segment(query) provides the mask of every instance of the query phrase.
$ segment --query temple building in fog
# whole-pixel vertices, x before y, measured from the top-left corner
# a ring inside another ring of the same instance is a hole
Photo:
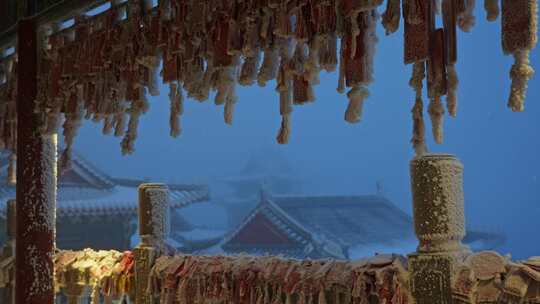
[[[130,240],[131,236],[136,233],[136,222],[138,203],[138,193],[137,188],[144,180],[114,178],[106,174],[79,155],[74,155],[71,168],[61,174],[58,185],[57,214],[57,247],[63,249],[81,249],[85,248],[126,250],[131,247]],[[209,200],[209,192],[206,186],[168,184],[170,204],[173,210],[193,204]],[[16,197],[15,186],[8,183],[6,175],[9,157],[6,153],[0,156],[0,178],[3,182],[0,186],[0,238],[5,239],[5,211],[6,201]]]

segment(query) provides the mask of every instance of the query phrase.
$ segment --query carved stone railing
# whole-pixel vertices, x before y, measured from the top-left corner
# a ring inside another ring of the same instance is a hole
[[[57,288],[69,304],[111,302],[125,299],[137,304],[171,303],[192,304],[220,303],[289,304],[311,303],[315,304],[390,303],[394,304],[417,303],[441,304],[446,303],[540,303],[540,256],[516,263],[494,252],[471,253],[461,242],[465,234],[464,209],[462,181],[463,166],[454,156],[443,154],[429,154],[411,160],[411,176],[415,232],[419,240],[417,251],[406,258],[394,255],[381,255],[359,261],[312,260],[294,260],[275,257],[231,256],[207,256],[171,255],[167,241],[169,230],[168,190],[163,184],[144,184],[139,187],[139,231],[141,242],[132,252],[104,251],[58,251],[55,261]],[[12,273],[13,269],[14,229],[14,200],[8,203],[8,242],[0,263],[0,278],[10,278],[0,286],[8,290],[14,286]],[[9,291],[1,303],[14,303]]]

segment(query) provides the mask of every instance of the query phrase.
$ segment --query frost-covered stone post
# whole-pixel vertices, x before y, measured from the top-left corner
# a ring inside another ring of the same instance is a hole
[[[409,268],[411,272],[411,289],[417,304],[435,304],[452,303],[450,285],[452,268],[455,260],[466,254],[468,250],[461,242],[465,234],[463,182],[463,167],[461,163],[455,156],[446,154],[428,154],[414,158],[411,162],[411,179],[413,199],[413,212],[415,232],[419,241],[417,252],[409,256]]]
[[[169,211],[168,190],[164,184],[141,184],[139,188],[139,232],[141,243],[134,249],[135,263],[136,304],[147,304],[154,303],[154,299],[147,292],[148,282],[150,270],[157,255],[165,249],[165,241],[169,235],[170,227]]]

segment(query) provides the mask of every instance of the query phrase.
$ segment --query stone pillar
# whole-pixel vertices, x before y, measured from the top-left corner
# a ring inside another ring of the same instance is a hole
[[[441,304],[452,303],[451,284],[451,278],[454,262],[467,254],[468,250],[461,242],[465,234],[463,182],[463,167],[461,163],[455,156],[447,154],[428,154],[415,158],[411,162],[410,169],[413,200],[413,216],[415,232],[419,241],[417,252],[409,255],[409,270],[411,274],[411,288],[416,304]]]
[[[162,184],[143,184],[139,186],[139,234],[142,242],[134,249],[135,263],[135,285],[136,287],[135,304],[146,304],[157,303],[160,299],[154,299],[147,291],[149,274],[155,260],[159,254],[165,250],[165,241],[169,234],[170,228],[168,190],[166,186]]]
[[[37,110],[35,101],[38,89],[38,46],[37,27],[35,19],[20,19],[18,25],[18,42],[17,53],[18,57],[17,90],[17,146],[16,207],[16,304],[54,304],[54,297],[53,258],[55,242],[56,181],[56,152],[57,146],[56,135],[46,135],[42,133],[42,117]]]

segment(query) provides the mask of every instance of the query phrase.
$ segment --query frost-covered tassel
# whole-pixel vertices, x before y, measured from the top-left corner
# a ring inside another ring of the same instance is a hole
[[[178,137],[181,133],[180,118],[179,116],[183,114],[183,98],[180,85],[176,83],[170,83],[170,91],[169,95],[170,101],[170,121],[169,119],[170,127],[170,136],[174,138]]]
[[[520,51],[517,51],[514,55],[515,62],[511,69],[510,73],[510,77],[512,80],[510,95],[508,102],[508,106],[512,111],[516,112],[520,112],[524,111],[524,107],[529,79],[534,75],[534,70],[530,64],[529,59],[529,50],[524,50]]]
[[[464,4],[464,11],[460,14],[458,16],[458,24],[461,30],[465,32],[470,32],[474,26],[475,25],[476,19],[474,15],[475,3],[476,0],[463,0]]]
[[[113,129],[113,116],[111,115],[106,115],[104,120],[103,125],[102,133],[105,135],[111,134]]]
[[[491,22],[496,21],[500,13],[499,2],[501,0],[484,0],[484,8],[486,12],[486,19]]]
[[[363,86],[356,86],[351,89],[347,94],[349,100],[349,104],[345,114],[345,120],[350,123],[355,123],[360,121],[361,119],[364,101],[369,97],[369,92],[367,88]]]
[[[63,151],[60,157],[58,164],[59,173],[61,174],[65,172],[71,168],[72,156],[72,150],[71,145],[66,145],[66,147]]]
[[[281,126],[277,138],[277,142],[280,144],[288,144],[291,131],[291,114],[292,110],[291,105],[291,93],[289,89],[280,91],[280,112],[282,117]]]
[[[130,117],[128,125],[128,129],[121,143],[122,153],[124,155],[132,154],[134,151],[134,143],[136,139],[137,135],[137,131],[140,113],[132,113],[134,112],[130,113]]]
[[[351,28],[350,32],[351,40],[349,55],[349,58],[352,59],[356,57],[357,47],[357,37],[360,33],[360,29],[358,23],[358,17],[359,11],[357,11],[352,14],[350,22],[351,22]]]
[[[415,90],[415,102],[414,106],[412,110],[413,124],[413,135],[411,141],[415,150],[416,155],[421,155],[427,152],[427,147],[425,141],[425,126],[423,114],[423,106],[422,95],[423,81],[425,77],[425,62],[416,62],[413,66],[413,74],[408,84]]]
[[[232,125],[233,121],[233,118],[234,106],[237,101],[237,97],[235,93],[234,87],[233,83],[229,89],[228,95],[225,102],[224,111],[224,119],[226,124],[231,125]]]
[[[125,129],[126,113],[125,115],[124,111],[118,112],[120,113],[115,114],[115,121],[114,130],[115,128],[114,136],[116,137],[120,137],[124,135]]]
[[[307,62],[308,55],[307,54],[307,45],[303,42],[297,42],[295,50],[293,56],[288,65],[289,66],[288,68],[292,70],[292,72],[298,75],[302,75],[304,72],[305,65]]]
[[[320,292],[319,290],[318,300],[318,304],[327,304],[327,301],[325,292],[324,288],[321,288]]]
[[[217,91],[215,98],[215,104],[217,105],[221,105],[225,103],[229,91],[230,83],[234,81],[234,77],[233,79],[231,68],[229,67],[225,67],[227,68],[221,68],[221,69],[218,73],[218,77],[216,81]]]
[[[293,304],[292,295],[289,293],[286,294],[286,299],[285,304]]]
[[[523,111],[528,81],[534,73],[529,61],[529,53],[536,45],[538,39],[537,35],[538,19],[538,0],[502,0],[502,15],[501,19],[502,23],[502,43],[504,54],[513,54],[515,62],[510,72],[512,83],[508,106],[514,111]]]
[[[139,100],[133,101],[131,107],[129,111],[130,117],[127,131],[121,143],[122,153],[123,155],[130,154],[134,153],[134,144],[137,137],[139,119],[142,113],[147,112],[148,106],[146,99]],[[141,95],[144,99],[144,93]]]
[[[321,48],[319,61],[320,61],[321,68],[328,72],[334,72],[338,63],[337,54],[337,38],[335,33],[331,33],[324,36],[323,42],[323,46]]]
[[[339,70],[338,81],[337,92],[341,94],[345,93],[345,76],[346,72],[345,59],[345,38],[342,38],[341,41],[340,53]]]
[[[444,108],[441,101],[440,97],[436,97],[431,99],[428,109],[428,114],[429,112],[432,125],[432,130],[434,139],[437,144],[441,144],[443,141],[443,128]]]
[[[417,97],[414,106],[412,110],[413,122],[413,136],[411,140],[414,149],[417,156],[421,156],[427,152],[427,147],[425,141],[425,127],[423,115],[423,102],[421,97]]]
[[[291,73],[288,69],[288,49],[287,45],[283,45],[281,49],[282,53],[281,62],[277,79],[277,85],[276,89],[279,93],[280,107],[280,112],[282,119],[281,126],[277,138],[277,142],[280,144],[284,144],[288,143],[289,139],[291,126],[290,125],[290,117],[292,110],[292,94]]]
[[[266,304],[270,304],[270,287],[267,283],[264,288],[264,292],[263,303]]]
[[[274,289],[273,293],[273,297],[272,304],[283,304],[282,297],[282,292],[281,287],[278,287]]]
[[[260,51],[256,50],[254,56],[245,58],[244,62],[240,71],[239,84],[243,86],[248,86],[252,85],[257,78],[258,67],[260,59]]]
[[[80,126],[84,111],[82,101],[82,86],[78,86],[75,88],[75,92],[71,92],[68,103],[70,108],[70,112],[65,114],[65,120],[63,126],[63,133],[64,137],[65,149],[61,157],[59,162],[60,166],[60,173],[70,168],[72,146],[78,129]]]
[[[448,83],[447,100],[447,107],[450,117],[456,117],[457,113],[457,90],[459,82],[458,78],[457,73],[453,64],[447,66],[448,80],[447,78]]]
[[[10,185],[16,185],[17,179],[16,170],[16,166],[17,158],[16,154],[12,152],[10,156],[9,161],[7,176],[7,183]]]
[[[159,60],[156,58],[152,58],[152,66],[147,67],[147,71],[145,72],[149,73],[148,78],[147,85],[149,94],[152,96],[159,96],[159,86],[158,81],[159,77],[158,76]]]
[[[321,69],[319,59],[320,48],[322,41],[321,37],[314,37],[308,49],[309,53],[306,63],[304,65],[304,69],[306,76],[305,75],[306,80],[310,82],[310,87],[316,85],[320,83],[319,75]],[[314,98],[311,98],[309,100],[313,102]]]
[[[259,71],[257,78],[258,85],[262,87],[265,86],[267,81],[274,79],[277,77],[279,66],[279,50],[276,48],[270,48],[265,50],[263,62]]]
[[[385,29],[386,36],[393,33],[396,32],[399,28],[400,19],[401,15],[401,0],[387,0],[387,6],[385,11],[382,16],[382,24]]]
[[[290,113],[282,115],[282,117],[281,125],[277,138],[277,142],[280,144],[286,144],[290,141],[289,140],[291,129],[290,123],[291,115]]]

